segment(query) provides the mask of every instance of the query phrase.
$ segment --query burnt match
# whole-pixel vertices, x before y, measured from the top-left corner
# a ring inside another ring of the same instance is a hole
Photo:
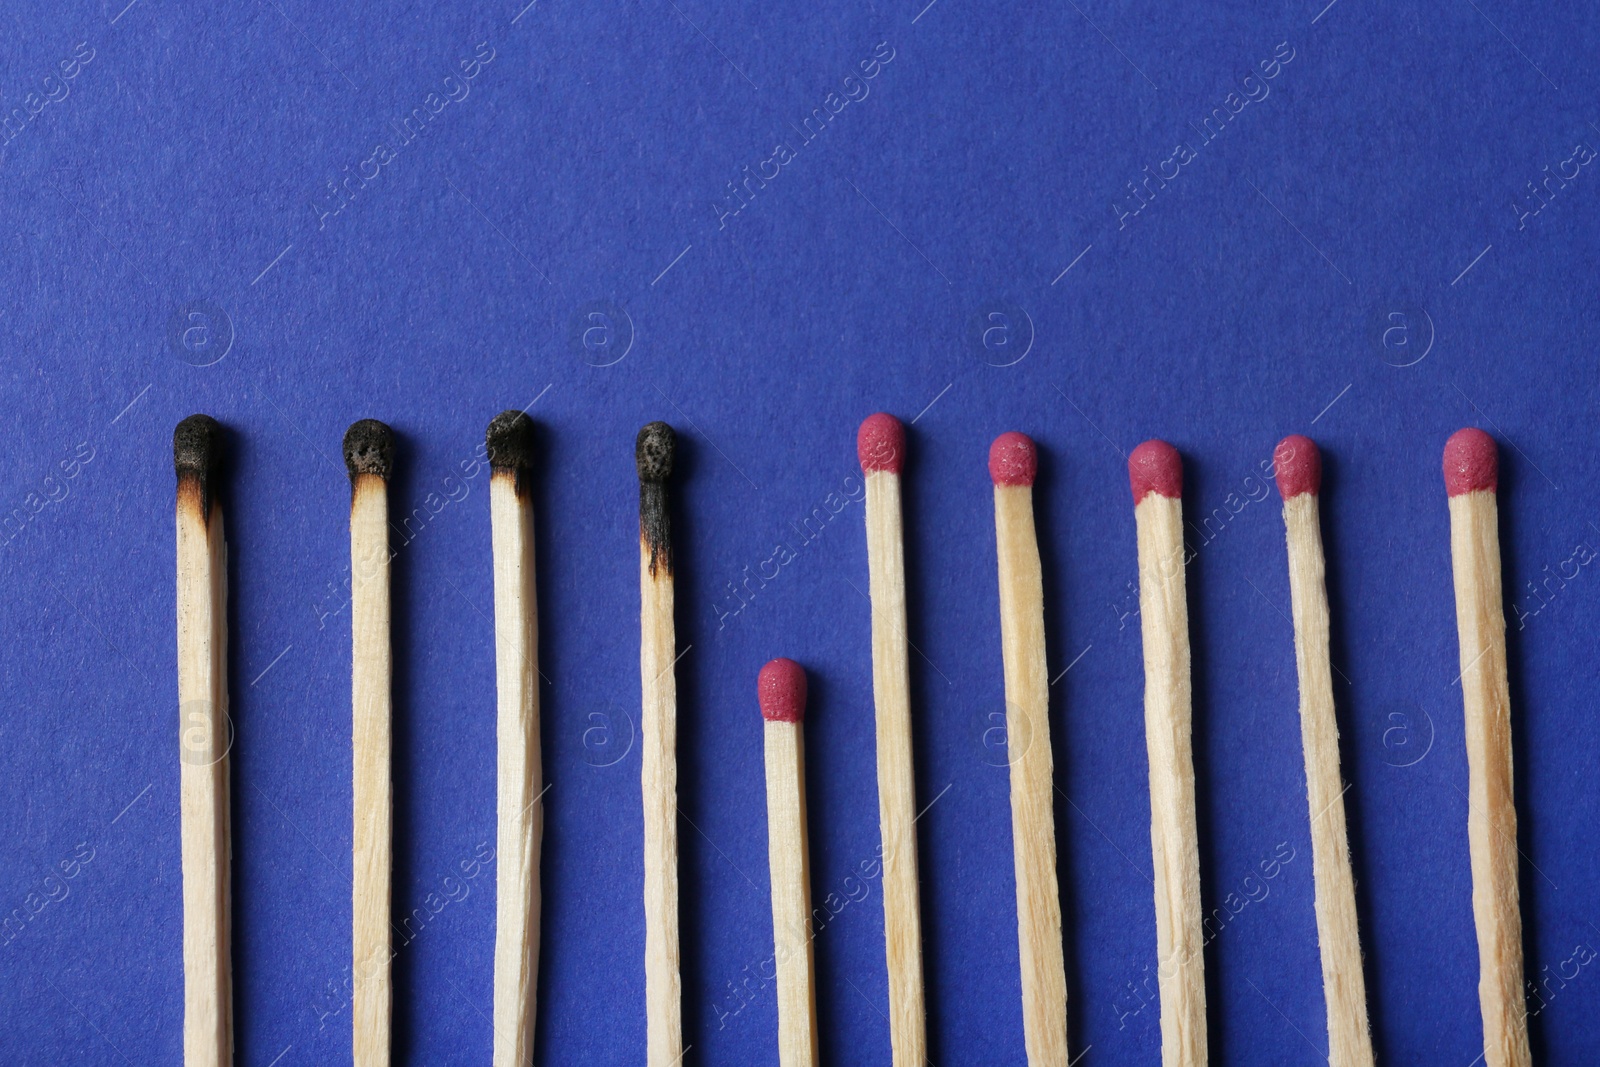
[[[540,931],[540,859],[542,828],[542,776],[538,680],[535,548],[530,481],[532,462],[532,421],[522,411],[508,410],[496,416],[486,428],[486,449],[491,470],[489,495],[493,553],[497,696],[497,881],[492,1030],[494,1067],[531,1067],[534,1046]]]
[[[667,484],[673,469],[675,433],[665,422],[653,421],[642,428],[636,438],[636,463],[639,481],[642,706],[641,721],[646,953],[647,1067],[677,1067],[683,1054],[679,936],[676,774],[676,712],[673,559]]]
[[[227,557],[222,510],[216,497],[214,479],[221,452],[222,427],[211,417],[197,413],[181,421],[174,431],[173,448],[176,483],[176,636],[179,698],[181,861],[183,906],[184,1058],[185,1067],[222,1067],[233,1062],[233,1028],[231,987],[229,759],[227,663]]]
[[[352,648],[353,865],[352,904],[352,1046],[354,1067],[388,1067],[390,1060],[392,1001],[391,967],[392,771],[390,598],[387,483],[392,471],[394,438],[389,426],[367,418],[351,425],[344,436],[343,449],[352,489],[350,520]]]

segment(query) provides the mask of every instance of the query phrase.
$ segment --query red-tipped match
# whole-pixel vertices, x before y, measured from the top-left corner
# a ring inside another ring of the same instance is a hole
[[[863,471],[881,470],[897,474],[902,470],[905,452],[905,432],[900,420],[886,413],[876,413],[864,420],[858,432],[858,454]]]
[[[1293,434],[1282,439],[1274,450],[1273,461],[1276,479],[1282,498],[1286,501],[1305,493],[1317,495],[1320,490],[1322,467],[1320,452],[1315,443],[1303,435]]]
[[[776,658],[767,663],[758,674],[758,699],[762,714],[767,721],[797,723],[803,719],[807,695],[807,679],[804,669],[795,661],[785,658]]]
[[[1136,506],[1151,492],[1173,499],[1181,497],[1182,485],[1182,461],[1176,449],[1164,441],[1152,439],[1137,446],[1129,456],[1128,465],[1131,488]]]
[[[1037,451],[1035,443],[1026,435],[1014,431],[1001,434],[992,444],[989,455],[989,468],[993,482],[998,486],[1033,486],[1037,471]]]
[[[1478,490],[1496,491],[1498,479],[1498,454],[1496,444],[1492,437],[1477,428],[1460,429],[1448,439],[1443,452],[1443,474],[1448,496],[1454,496]]]

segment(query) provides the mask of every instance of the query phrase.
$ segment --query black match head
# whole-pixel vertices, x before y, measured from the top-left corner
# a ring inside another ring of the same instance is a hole
[[[216,468],[221,457],[223,428],[215,419],[203,414],[194,414],[184,419],[176,426],[173,437],[174,466],[177,473],[193,473],[205,476]]]
[[[533,433],[533,422],[523,411],[511,409],[502,412],[492,419],[486,430],[486,449],[491,468],[523,472],[532,467]]]
[[[654,577],[662,567],[666,576],[670,578],[673,568],[666,481],[672,473],[675,445],[675,432],[666,422],[654,421],[644,426],[638,433],[636,441],[636,461],[640,485],[640,531],[642,540],[649,550],[649,572]]]
[[[639,432],[636,441],[636,461],[640,482],[665,482],[672,472],[675,444],[675,431],[663,421],[655,421],[645,425]]]
[[[371,474],[387,480],[392,470],[394,436],[392,430],[382,422],[371,419],[362,419],[350,425],[343,439],[343,452],[352,483],[361,475]]]

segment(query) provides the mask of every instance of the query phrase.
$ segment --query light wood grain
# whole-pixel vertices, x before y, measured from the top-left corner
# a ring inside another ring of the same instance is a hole
[[[1519,906],[1517,832],[1513,792],[1513,769],[1496,494],[1486,489],[1450,496],[1451,543],[1469,779],[1468,833],[1473,883],[1472,897],[1480,957],[1479,997],[1483,1023],[1485,1067],[1528,1067],[1531,1063],[1524,998],[1522,932]]]
[[[1068,1067],[1065,976],[1053,806],[1053,758],[1048,717],[1049,691],[1043,617],[1042,575],[1035,528],[1031,486],[996,485],[994,489],[1002,647],[1007,708],[1007,734],[1024,1035],[1029,1067]]]
[[[1352,873],[1348,844],[1329,649],[1329,617],[1318,495],[1307,492],[1289,498],[1284,505],[1295,648],[1300,694],[1300,711],[1313,853],[1314,903],[1325,998],[1331,1067],[1373,1067],[1374,1059],[1370,1033]]]
[[[176,517],[176,607],[180,750],[180,798],[183,929],[184,1013],[183,1042],[185,1067],[227,1067],[233,1060],[230,910],[229,730],[227,675],[227,556],[221,507],[212,500],[209,523],[203,515],[197,483],[180,484]]]
[[[1145,715],[1149,768],[1158,953],[1158,976],[1163,1067],[1200,1067],[1207,1062],[1207,1031],[1203,966],[1203,942],[1192,743],[1192,693],[1181,501],[1150,492],[1136,505],[1141,621],[1145,675]]]
[[[644,895],[646,946],[647,1067],[676,1067],[683,1055],[679,934],[677,812],[675,641],[673,580],[670,567],[662,564],[652,576],[650,546],[640,540],[642,713],[640,726],[644,825]]]
[[[493,1067],[530,1067],[533,1058],[540,940],[540,852],[542,831],[540,717],[537,666],[537,625],[534,534],[531,497],[518,491],[515,471],[495,471],[489,483],[494,572],[497,702],[497,868],[493,1008]]]
[[[883,469],[865,472],[865,504],[872,627],[873,694],[876,712],[876,741],[891,1045],[893,1067],[923,1067],[926,1062],[925,1014],[917,862],[916,819],[911,730],[900,480],[898,474]]]
[[[352,883],[352,1046],[354,1067],[388,1067],[390,1059],[392,999],[391,960],[392,791],[391,778],[391,677],[390,602],[387,485],[381,476],[360,473],[353,484],[350,526],[351,540],[353,832]]]
[[[815,1067],[817,1053],[807,820],[805,799],[803,726],[799,723],[766,721],[764,726],[769,858],[779,1025],[778,1040],[780,1067]]]

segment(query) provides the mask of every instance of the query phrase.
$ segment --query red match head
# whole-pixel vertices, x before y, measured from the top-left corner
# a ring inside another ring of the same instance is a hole
[[[1164,441],[1152,439],[1137,446],[1129,456],[1128,465],[1131,488],[1136,506],[1151,492],[1170,498],[1180,498],[1182,489],[1182,462],[1176,449]]]
[[[758,699],[762,714],[767,721],[797,723],[803,719],[807,695],[807,679],[804,669],[795,661],[785,658],[776,658],[767,663],[758,674]]]
[[[1443,452],[1443,474],[1448,496],[1454,496],[1478,490],[1497,491],[1498,461],[1497,447],[1492,437],[1477,428],[1460,429],[1448,439]]]
[[[900,420],[886,413],[876,413],[864,420],[858,432],[858,454],[863,471],[882,470],[897,474],[902,470],[905,452],[905,432]]]
[[[1276,479],[1282,498],[1286,501],[1305,493],[1315,495],[1319,494],[1322,471],[1320,453],[1315,443],[1303,435],[1293,434],[1282,439],[1274,450],[1273,461]]]
[[[989,468],[993,482],[998,486],[1033,486],[1037,471],[1037,450],[1034,442],[1027,436],[1019,432],[1006,432],[997,437],[992,444],[989,455]]]

